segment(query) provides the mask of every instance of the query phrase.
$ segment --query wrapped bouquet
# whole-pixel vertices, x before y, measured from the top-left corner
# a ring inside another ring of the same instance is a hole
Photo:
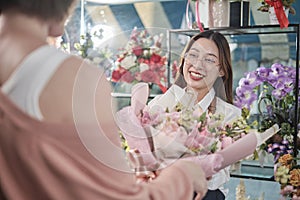
[[[247,125],[240,119],[230,124],[222,124],[222,116],[218,115],[210,115],[204,112],[194,104],[194,96],[192,93],[174,85],[162,96],[157,101],[153,101],[147,105],[149,91],[147,83],[139,83],[132,88],[131,106],[125,107],[117,112],[116,119],[121,131],[131,150],[132,149],[138,150],[145,166],[152,172],[171,163],[175,160],[181,158],[195,161],[201,165],[208,178],[221,169],[232,164],[253,153],[257,146],[270,137],[278,131],[278,126],[275,125],[263,133],[252,132],[248,133],[246,129]]]

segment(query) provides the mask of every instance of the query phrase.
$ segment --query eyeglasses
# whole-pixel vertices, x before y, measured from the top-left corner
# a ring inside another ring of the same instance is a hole
[[[215,66],[220,65],[216,63],[218,63],[218,59],[214,56],[210,55],[206,55],[201,58],[203,59],[200,59],[198,55],[195,53],[189,52],[185,54],[184,58],[190,63],[194,65],[196,65],[198,61],[200,61],[206,66]]]

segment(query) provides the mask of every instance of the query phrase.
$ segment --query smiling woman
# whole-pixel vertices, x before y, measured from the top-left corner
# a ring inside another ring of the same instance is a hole
[[[232,71],[230,50],[226,38],[218,32],[214,31],[203,31],[191,38],[182,53],[181,61],[175,84],[194,94],[196,96],[196,100],[195,104],[200,107],[203,112],[214,114],[219,114],[225,116],[221,123],[228,123],[232,122],[241,116],[241,110],[233,105],[232,104],[233,95],[232,90]],[[209,182],[209,191],[203,200],[224,200],[228,192],[228,190],[222,186],[229,180],[229,167],[221,170],[216,174],[214,174]],[[166,94],[155,97],[149,104],[153,104],[163,98],[164,98]]]

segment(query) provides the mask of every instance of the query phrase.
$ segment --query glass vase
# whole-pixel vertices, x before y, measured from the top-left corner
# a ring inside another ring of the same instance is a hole
[[[208,23],[209,27],[228,27],[229,25],[229,0],[209,0],[209,10]]]

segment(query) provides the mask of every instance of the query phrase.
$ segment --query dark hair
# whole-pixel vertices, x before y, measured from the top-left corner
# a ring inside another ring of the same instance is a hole
[[[216,95],[225,101],[232,104],[233,102],[233,78],[230,49],[228,42],[224,36],[220,33],[215,31],[209,30],[210,31],[205,31],[193,36],[185,48],[182,55],[184,55],[187,53],[195,42],[196,41],[201,38],[206,38],[213,41],[216,45],[219,51],[219,56],[220,70],[224,70],[224,75],[222,78],[218,78],[214,84],[214,88],[216,92]],[[181,59],[179,67],[179,73],[174,83],[182,87],[186,87],[186,83],[183,76],[183,68],[185,60],[184,61],[184,56],[182,56]]]
[[[57,20],[62,20],[65,16],[69,14],[68,12],[70,7],[71,7],[76,0],[1,0],[0,3],[0,14],[4,11],[10,9],[16,9],[26,15],[40,18],[44,20],[54,19]]]

